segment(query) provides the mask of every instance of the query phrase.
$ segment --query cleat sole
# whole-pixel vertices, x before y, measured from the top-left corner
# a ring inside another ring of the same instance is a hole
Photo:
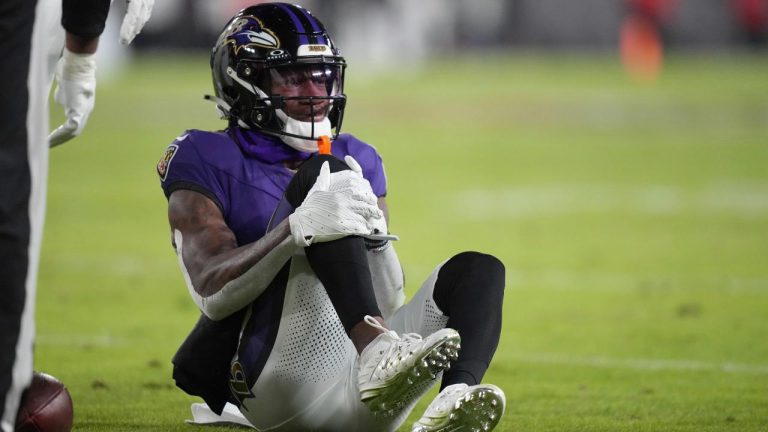
[[[464,431],[481,432],[493,430],[498,424],[503,414],[505,402],[503,394],[492,386],[478,388],[458,399],[452,411],[441,417],[423,418],[419,421],[424,423],[413,425],[412,432],[441,432]]]
[[[368,406],[373,413],[380,413],[392,410],[398,410],[413,401],[404,401],[402,397],[410,392],[416,387],[424,387],[426,391],[434,382],[438,374],[442,372],[449,367],[449,362],[439,360],[441,356],[454,361],[459,356],[455,348],[459,345],[460,337],[455,331],[436,341],[432,348],[422,353],[422,357],[414,359],[414,364],[410,372],[402,373],[395,377],[392,381],[385,383],[379,387],[361,390],[361,401]]]

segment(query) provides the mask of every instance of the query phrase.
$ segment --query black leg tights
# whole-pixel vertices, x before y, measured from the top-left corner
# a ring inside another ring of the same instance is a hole
[[[437,305],[445,315],[449,317],[447,327],[457,330],[461,337],[461,348],[458,358],[444,374],[440,390],[451,384],[464,383],[471,385],[480,383],[496,350],[500,338],[505,278],[505,267],[496,257],[476,252],[464,252],[453,257],[439,270],[433,293],[433,297]]]
[[[376,302],[364,241],[361,237],[349,236],[333,241],[314,244],[304,248],[309,264],[323,285],[348,335],[353,326],[363,320],[365,315],[378,316],[382,315]],[[317,178],[323,162],[328,161],[332,173],[350,168],[344,163],[332,156],[318,155],[305,162],[296,174],[287,188],[285,194],[289,203],[295,208],[301,204]]]

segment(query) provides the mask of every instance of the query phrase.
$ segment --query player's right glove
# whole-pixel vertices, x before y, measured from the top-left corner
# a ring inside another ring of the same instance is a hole
[[[356,160],[350,154],[344,157],[345,162],[351,169],[330,174],[332,178],[331,190],[337,187],[348,184],[355,183],[361,183],[360,187],[364,187],[373,193],[369,182],[363,177],[362,168]],[[373,228],[372,234],[364,236],[365,243],[367,250],[379,250],[387,245],[389,240],[399,240],[397,236],[388,234],[387,222],[385,218],[376,218],[368,221]],[[335,180],[334,176],[345,176]]]
[[[368,236],[377,234],[376,225],[380,225],[379,220],[384,220],[384,214],[378,207],[376,198],[367,182],[354,180],[354,171],[347,170],[334,174],[333,183],[328,162],[324,162],[315,183],[300,206],[289,217],[289,223],[294,242],[302,248],[314,243],[331,241],[350,235]]]
[[[64,48],[63,54],[59,59],[55,69],[55,76],[57,84],[54,94],[54,100],[65,108],[66,121],[49,135],[50,148],[59,145],[73,138],[81,133],[95,104],[96,79],[95,73],[96,69],[95,54],[75,54]]]
[[[143,27],[149,19],[154,5],[154,0],[128,0],[126,13],[120,28],[120,44],[129,45],[136,35],[140,33]]]

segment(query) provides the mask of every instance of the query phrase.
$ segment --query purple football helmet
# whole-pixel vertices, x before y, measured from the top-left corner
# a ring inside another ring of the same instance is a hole
[[[346,98],[343,92],[345,61],[321,22],[307,10],[299,6],[283,3],[263,3],[243,9],[230,20],[218,38],[211,55],[212,76],[215,95],[207,97],[216,102],[224,117],[243,126],[279,136],[289,145],[303,151],[315,151],[314,141],[322,135],[337,136],[341,127]],[[318,94],[306,95],[280,94],[274,90],[282,85],[299,84],[308,80],[321,89]],[[289,104],[299,102],[311,110],[304,119],[288,115],[284,109]]]

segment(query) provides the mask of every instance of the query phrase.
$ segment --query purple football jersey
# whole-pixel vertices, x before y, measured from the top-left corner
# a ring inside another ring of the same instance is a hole
[[[236,236],[239,245],[250,243],[264,236],[271,217],[294,173],[284,166],[282,162],[306,160],[313,154],[300,152],[286,145],[276,137],[259,132],[234,127],[223,131],[213,132],[194,130],[188,130],[176,139],[165,151],[157,166],[162,188],[167,198],[174,190],[187,189],[204,194],[218,205],[228,226]],[[354,157],[362,167],[364,176],[370,183],[375,194],[380,197],[386,196],[386,179],[381,158],[373,147],[348,134],[341,134],[332,144],[332,154],[342,160],[347,155]]]

